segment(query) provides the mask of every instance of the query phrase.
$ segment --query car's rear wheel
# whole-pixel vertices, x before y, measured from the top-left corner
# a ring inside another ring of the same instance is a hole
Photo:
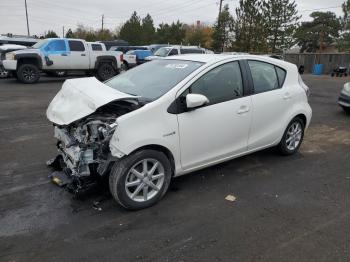
[[[137,210],[149,207],[158,202],[165,194],[169,186],[171,178],[171,166],[169,160],[164,153],[153,150],[142,150],[124,158],[115,164],[110,174],[109,181],[110,191],[117,202],[127,209],[132,210]]]
[[[111,64],[107,63],[103,63],[98,67],[97,74],[98,78],[102,81],[104,81],[109,79],[116,75],[117,73],[113,66]]]
[[[20,65],[17,71],[17,76],[19,81],[20,80],[22,83],[29,84],[37,82],[40,78],[40,72],[37,66],[32,64],[23,64],[21,65]]]
[[[287,127],[281,140],[278,146],[278,148],[281,154],[286,155],[291,155],[296,153],[301,145],[302,141],[303,141],[305,125],[301,118],[300,117],[296,117],[291,121]]]

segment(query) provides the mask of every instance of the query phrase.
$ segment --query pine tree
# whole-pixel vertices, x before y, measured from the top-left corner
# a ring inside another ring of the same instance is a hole
[[[264,22],[262,11],[262,2],[253,0],[240,0],[240,6],[236,10],[236,18],[234,22],[234,28],[235,38],[234,49],[238,51],[245,52],[250,52],[254,53],[267,52],[267,47],[266,28]]]
[[[295,1],[285,0],[271,0],[262,2],[262,11],[266,32],[268,43],[269,51],[273,53],[289,48],[293,45],[293,39],[292,37],[296,29],[298,21],[301,18],[298,15],[297,6]]]
[[[229,6],[226,4],[220,14],[214,26],[213,39],[213,49],[218,52],[220,52],[224,51],[224,49],[229,47],[231,43],[231,33],[233,29],[234,20],[229,10]]]
[[[143,44],[142,41],[142,31],[141,20],[139,16],[134,11],[129,20],[126,21],[122,26],[119,33],[119,38],[120,38],[129,42],[129,44],[134,45],[139,45]]]
[[[152,17],[148,14],[142,20],[142,40],[143,44],[150,44],[154,43],[155,39],[155,28],[154,26]]]

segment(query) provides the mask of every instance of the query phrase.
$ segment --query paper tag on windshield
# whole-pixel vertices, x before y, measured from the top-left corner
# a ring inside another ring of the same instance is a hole
[[[166,65],[166,68],[175,69],[183,69],[187,67],[189,65],[185,64],[170,64]]]

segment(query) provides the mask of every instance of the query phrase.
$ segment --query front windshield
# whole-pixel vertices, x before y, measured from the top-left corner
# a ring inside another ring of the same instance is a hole
[[[162,60],[164,59],[148,62],[113,78],[104,83],[105,84],[121,92],[137,96],[140,96],[151,101],[155,100],[163,95],[173,88],[177,84],[184,79],[190,74],[203,65],[203,63],[191,61],[177,60]]]
[[[45,45],[48,41],[47,38],[46,40],[42,40],[33,45],[32,48],[36,48],[39,49]]]
[[[163,47],[159,49],[153,54],[156,56],[162,57],[166,57],[170,51],[172,49],[169,47]]]

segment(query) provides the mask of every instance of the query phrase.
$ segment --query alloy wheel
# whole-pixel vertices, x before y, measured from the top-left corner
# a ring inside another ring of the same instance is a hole
[[[23,78],[28,81],[30,81],[34,79],[36,74],[34,70],[33,69],[29,67],[25,67],[23,70]]]
[[[138,202],[142,202],[147,201],[155,197],[161,189],[164,183],[165,174],[163,165],[159,161],[155,159],[148,158],[140,161],[131,167],[126,177],[125,184],[125,189],[128,197],[132,200]]]
[[[287,132],[286,139],[287,150],[293,151],[298,147],[300,143],[302,138],[302,134],[303,130],[301,124],[298,122],[294,122],[289,128]]]

